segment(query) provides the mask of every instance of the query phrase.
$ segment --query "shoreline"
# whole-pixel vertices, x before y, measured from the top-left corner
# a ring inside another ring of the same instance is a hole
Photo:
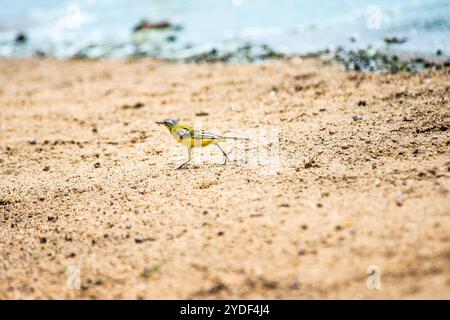
[[[326,63],[336,62],[344,66],[347,71],[368,72],[384,72],[393,73],[400,72],[415,73],[430,69],[441,69],[450,67],[450,57],[441,52],[435,55],[404,51],[390,46],[379,48],[368,46],[364,48],[357,48],[351,49],[342,47],[320,50],[315,52],[300,54],[287,54],[279,52],[264,44],[246,43],[230,51],[222,51],[215,48],[210,50],[184,57],[172,58],[155,55],[149,52],[141,54],[132,54],[120,57],[91,57],[81,51],[72,57],[60,58],[48,56],[44,53],[37,53],[31,56],[19,57],[10,57],[0,58],[0,61],[36,59],[45,59],[62,61],[79,60],[102,60],[123,61],[149,59],[174,63],[187,63],[200,64],[207,63],[243,64],[279,60],[287,60],[299,58],[317,58],[322,60]]]
[[[120,60],[59,60],[40,58],[0,61],[1,136],[0,141],[0,244],[0,299],[417,299],[449,299],[450,278],[448,245],[450,202],[449,101],[450,85],[447,67],[416,73],[387,73],[346,71],[336,63],[326,64],[319,58],[294,58],[247,64],[199,64],[173,63],[149,58]],[[153,122],[171,117],[222,134],[228,131],[270,135],[256,144],[223,146],[227,150],[234,150],[226,167],[214,148],[193,152],[195,161],[184,170],[173,170],[186,156],[185,149],[176,149],[172,138]],[[373,289],[367,282],[374,265],[381,271],[381,288]],[[273,152],[277,157],[264,161]]]

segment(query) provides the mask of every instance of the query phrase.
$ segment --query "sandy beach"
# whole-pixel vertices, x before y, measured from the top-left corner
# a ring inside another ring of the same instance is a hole
[[[237,65],[172,63],[150,59],[132,60],[62,60],[56,59],[0,60],[0,299],[309,299],[450,298],[450,80],[447,69],[416,74],[353,73],[335,64],[324,65],[320,59],[310,58]],[[174,118],[220,134],[228,132],[246,135],[270,133],[271,138],[223,144],[225,150],[232,150],[229,163],[223,166],[221,155],[214,146],[194,152],[194,162],[181,170],[173,170],[187,156],[186,149],[178,149],[166,129],[154,123],[165,118]],[[274,155],[267,162],[260,152]]]

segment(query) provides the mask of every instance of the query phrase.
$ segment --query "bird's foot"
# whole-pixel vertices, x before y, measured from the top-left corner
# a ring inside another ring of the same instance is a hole
[[[231,153],[233,149],[232,149],[227,153],[223,152],[225,159],[222,165],[226,165],[227,161],[229,160],[228,155],[231,154]]]
[[[181,165],[174,169],[177,170],[182,169],[182,168],[186,167],[186,166],[189,161],[182,163]]]

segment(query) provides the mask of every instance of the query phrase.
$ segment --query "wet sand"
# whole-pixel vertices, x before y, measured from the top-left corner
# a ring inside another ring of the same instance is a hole
[[[126,298],[131,299],[277,298],[286,299],[333,298],[367,299],[382,298],[450,298],[450,126],[448,69],[417,74],[361,74],[343,71],[338,65],[325,66],[317,59],[298,59],[243,65],[169,63],[147,59],[132,61],[63,61],[30,59],[19,61],[0,61],[0,299]],[[227,132],[254,136],[251,142],[230,142],[222,146],[231,151],[229,164],[223,166],[217,147],[194,152],[194,162],[181,171],[172,170],[188,155],[184,149],[176,149],[167,131],[153,122],[166,118],[179,118],[182,122],[195,123],[220,135]],[[260,132],[272,133],[272,139],[254,138]],[[269,162],[260,154],[273,152]]]

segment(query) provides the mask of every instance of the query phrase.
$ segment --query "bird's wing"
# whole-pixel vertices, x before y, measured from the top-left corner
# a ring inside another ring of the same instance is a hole
[[[224,138],[220,136],[203,130],[191,130],[190,133],[191,137],[195,139],[202,140],[221,140]]]
[[[187,139],[191,137],[190,130],[186,128],[180,127],[182,128],[177,128],[177,129],[173,131],[173,134],[177,136],[178,138],[183,139]]]
[[[203,130],[198,130],[192,129],[188,127],[181,127],[174,131],[174,133],[178,138],[183,140],[186,139],[205,140],[221,140],[224,138],[220,136]]]

